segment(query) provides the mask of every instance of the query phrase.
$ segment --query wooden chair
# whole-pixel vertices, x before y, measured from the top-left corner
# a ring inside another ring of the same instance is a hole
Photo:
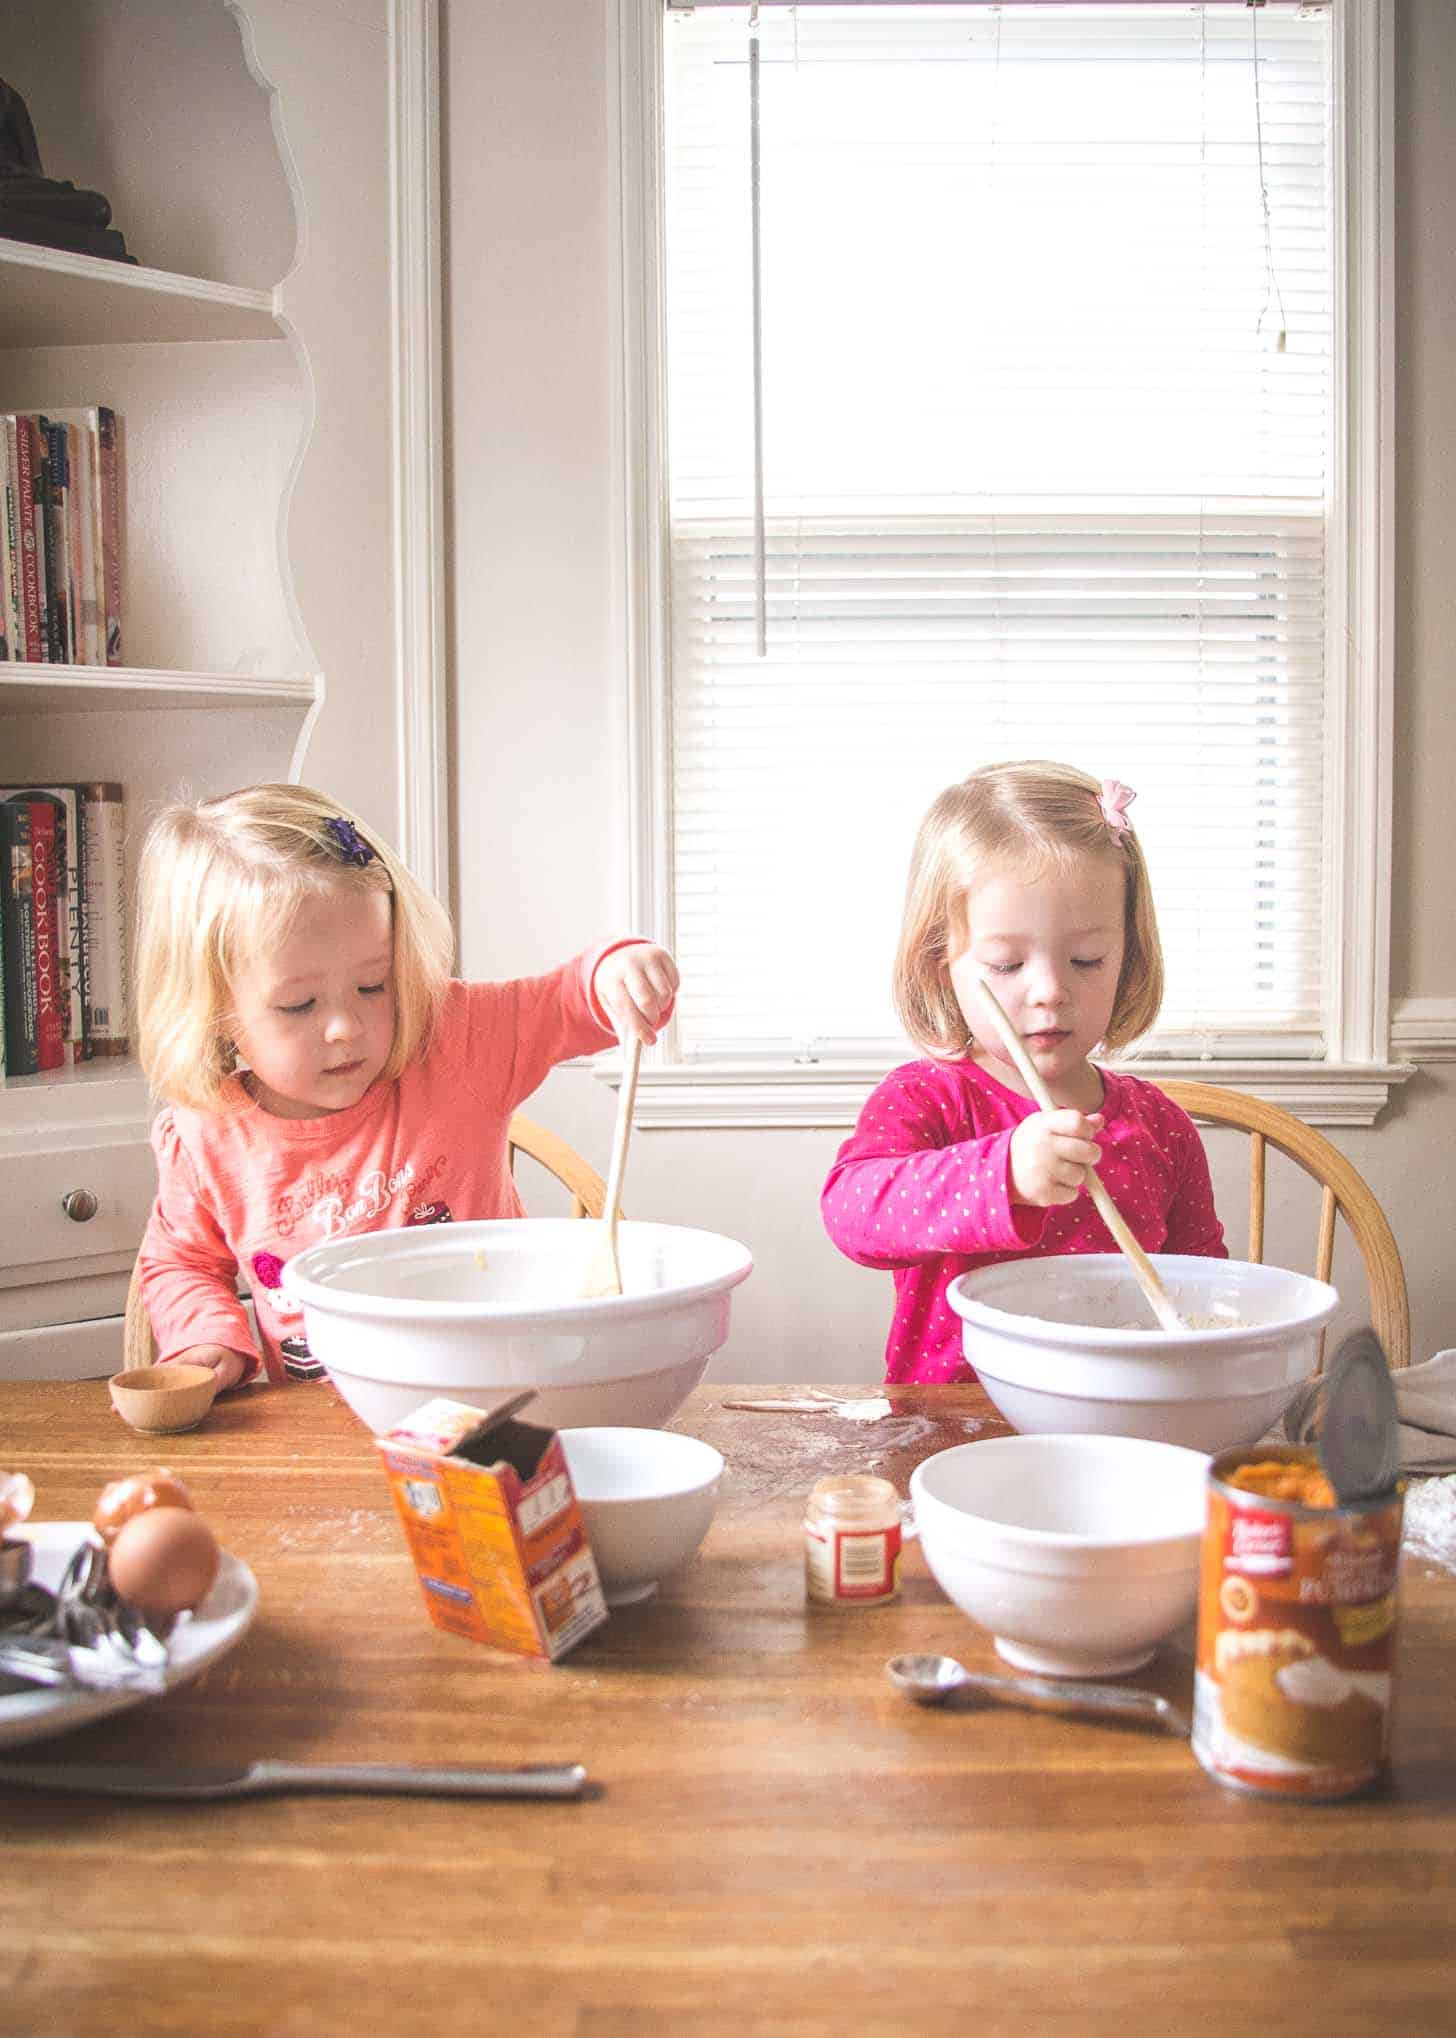
[[[596,1171],[561,1138],[517,1113],[508,1126],[508,1160],[514,1175],[516,1155],[523,1152],[541,1165],[572,1193],[572,1218],[600,1218],[605,1204],[605,1183]],[[156,1350],[149,1321],[141,1299],[137,1268],[134,1264],[125,1311],[122,1371],[155,1364]]]
[[[1259,1263],[1263,1257],[1267,1147],[1271,1146],[1291,1159],[1322,1188],[1315,1258],[1316,1278],[1330,1280],[1337,1214],[1344,1217],[1363,1260],[1369,1294],[1371,1323],[1394,1370],[1410,1363],[1409,1301],[1403,1267],[1391,1228],[1377,1199],[1361,1175],[1327,1138],[1278,1106],[1232,1090],[1199,1082],[1167,1081],[1158,1086],[1193,1118],[1246,1131],[1250,1134],[1250,1201],[1248,1259]]]

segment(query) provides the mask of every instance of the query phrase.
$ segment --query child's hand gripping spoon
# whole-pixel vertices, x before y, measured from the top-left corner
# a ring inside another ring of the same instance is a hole
[[[1093,1166],[1086,1169],[1086,1186],[1094,1204],[1123,1253],[1129,1258],[1140,1286],[1162,1329],[1174,1334],[1186,1334],[1186,1328],[1155,1267],[1127,1225]],[[1048,1113],[1058,1108],[989,984],[982,978],[980,987],[1008,1052],[1040,1109]]]
[[[583,1298],[620,1294],[623,1290],[617,1247],[617,1234],[622,1186],[643,1042],[635,1033],[627,1042],[600,1235],[579,1292]]]

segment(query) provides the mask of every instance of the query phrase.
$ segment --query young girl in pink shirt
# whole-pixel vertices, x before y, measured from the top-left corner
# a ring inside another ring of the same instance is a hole
[[[489,985],[451,979],[453,937],[447,915],[382,842],[336,802],[301,785],[267,784],[162,813],[150,831],[141,861],[137,989],[140,1061],[164,1107],[152,1128],[160,1185],[139,1255],[141,1290],[162,1357],[213,1366],[225,1387],[251,1376],[261,1362],[271,1379],[317,1374],[303,1341],[301,1313],[281,1284],[287,1259],[324,1237],[420,1223],[523,1215],[509,1170],[507,1130],[512,1113],[557,1063],[634,1033],[649,1043],[670,1012],[679,979],[670,955],[647,941],[612,942],[539,977]],[[253,1296],[256,1344],[236,1288],[240,1270]]]
[[[1093,1064],[1094,1051],[1120,1049],[1151,1027],[1162,1001],[1163,965],[1146,865],[1127,813],[1132,790],[1053,762],[988,766],[940,794],[923,823],[914,848],[894,983],[901,1021],[928,1058],[895,1069],[870,1096],[826,1181],[821,1207],[831,1239],[858,1264],[892,1270],[897,1298],[885,1358],[889,1381],[973,1379],[945,1289],[962,1272],[1008,1258],[1117,1250],[1083,1185],[1092,1163],[1145,1250],[1226,1257],[1203,1148],[1190,1118],[1153,1084]],[[1059,1108],[1043,1114],[1033,1102],[981,996],[988,980]]]

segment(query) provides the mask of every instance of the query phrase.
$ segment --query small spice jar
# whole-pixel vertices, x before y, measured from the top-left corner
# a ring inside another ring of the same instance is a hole
[[[809,1495],[804,1523],[806,1588],[810,1603],[829,1606],[860,1606],[886,1603],[898,1596],[902,1527],[901,1505],[895,1488],[889,1480],[869,1475],[831,1477],[818,1481]]]

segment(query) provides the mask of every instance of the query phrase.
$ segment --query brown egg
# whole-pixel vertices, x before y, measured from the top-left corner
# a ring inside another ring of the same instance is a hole
[[[219,1566],[219,1548],[207,1524],[191,1509],[165,1506],[151,1508],[127,1521],[118,1530],[108,1552],[108,1574],[117,1593],[133,1607],[156,1620],[198,1607],[213,1585]]]
[[[189,1490],[181,1479],[164,1467],[147,1472],[129,1475],[107,1484],[99,1497],[93,1515],[93,1524],[108,1547],[122,1526],[139,1513],[157,1507],[192,1510],[193,1503]]]

